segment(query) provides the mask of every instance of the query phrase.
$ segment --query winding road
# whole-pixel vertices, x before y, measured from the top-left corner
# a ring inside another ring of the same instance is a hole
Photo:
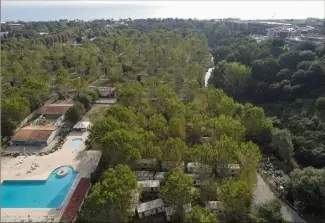
[[[276,197],[264,180],[260,175],[261,174],[257,174],[257,183],[254,198],[254,202],[255,204],[262,203],[268,200],[270,200],[276,198]],[[294,210],[284,202],[280,201],[281,203],[281,212],[283,216],[283,217],[286,221],[298,223],[304,223],[307,221],[305,221],[297,214],[295,210]]]

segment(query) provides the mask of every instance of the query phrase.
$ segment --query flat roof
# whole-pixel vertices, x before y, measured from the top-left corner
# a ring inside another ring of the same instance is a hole
[[[164,205],[163,201],[160,197],[160,199],[158,199],[147,202],[139,204],[137,208],[138,213],[141,213],[146,211],[151,210],[165,206]]]
[[[159,180],[147,180],[143,181],[138,181],[138,184],[140,187],[147,188],[160,187],[160,183]]]
[[[135,171],[136,176],[139,177],[153,177],[154,176],[154,172],[148,171]]]
[[[194,163],[189,163],[188,162],[187,167],[194,167],[209,168],[213,168],[211,166],[206,164],[200,163],[196,163],[192,162]]]
[[[40,112],[41,114],[56,115],[62,115],[66,113],[69,109],[69,108],[73,106],[73,104],[47,104],[40,108]]]

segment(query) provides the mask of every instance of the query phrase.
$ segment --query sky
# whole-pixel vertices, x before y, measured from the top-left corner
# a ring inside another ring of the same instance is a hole
[[[267,1],[262,0],[260,1],[232,1],[234,0],[226,1],[117,1],[66,1],[62,0],[52,1],[47,0],[39,1],[17,1],[1,0],[2,11],[5,15],[7,8],[11,8],[27,6],[36,8],[41,6],[48,7],[56,6],[65,7],[63,6],[76,7],[96,6],[107,5],[104,7],[109,7],[109,5],[138,5],[144,8],[148,7],[148,9],[155,8],[154,13],[152,13],[148,16],[140,15],[144,18],[151,17],[160,17],[164,18],[168,17],[189,18],[205,19],[218,18],[228,18],[228,17],[244,19],[303,19],[309,17],[320,18],[324,18],[325,14],[325,0],[311,1],[313,0],[305,1],[294,0],[288,1],[279,1],[281,0]],[[126,17],[122,12],[121,17]],[[129,17],[133,18],[131,12]],[[138,12],[137,19],[139,16]]]

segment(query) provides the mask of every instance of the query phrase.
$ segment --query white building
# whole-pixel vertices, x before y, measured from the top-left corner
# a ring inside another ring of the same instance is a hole
[[[138,181],[138,185],[139,185],[141,191],[144,192],[159,192],[160,188],[160,184],[159,180],[147,180],[143,181]]]
[[[158,180],[160,183],[164,182],[165,178],[165,174],[166,176],[167,172],[156,172],[154,176],[154,180]]]
[[[138,204],[137,210],[139,218],[141,218],[157,214],[163,212],[164,212],[164,204],[162,199],[158,199],[143,203],[142,202],[139,206]]]
[[[279,26],[281,27],[276,27],[268,29],[267,30],[267,37],[270,38],[284,38],[292,36],[301,36],[301,29],[297,27],[291,26],[293,27],[283,26]]]
[[[199,163],[188,163],[187,166],[187,171],[190,173],[211,173],[213,172],[213,168],[210,166],[205,164]]]
[[[154,180],[154,172],[146,171],[135,171],[135,173],[137,177],[138,181],[150,180]]]
[[[85,131],[89,130],[91,126],[91,122],[83,122],[81,121],[77,123],[73,126],[73,129],[76,131]]]

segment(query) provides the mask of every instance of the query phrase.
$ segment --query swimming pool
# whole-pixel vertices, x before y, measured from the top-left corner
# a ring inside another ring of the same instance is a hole
[[[69,144],[68,149],[75,149],[79,147],[82,142],[82,138],[74,138],[76,139],[72,139],[72,141],[70,145]]]
[[[59,208],[62,204],[68,193],[73,183],[78,176],[78,172],[74,171],[72,167],[68,166],[64,166],[68,171],[67,175],[62,176],[58,176],[57,173],[62,167],[60,167],[54,170],[46,181],[30,180],[16,180],[4,181],[1,185],[1,208]]]

